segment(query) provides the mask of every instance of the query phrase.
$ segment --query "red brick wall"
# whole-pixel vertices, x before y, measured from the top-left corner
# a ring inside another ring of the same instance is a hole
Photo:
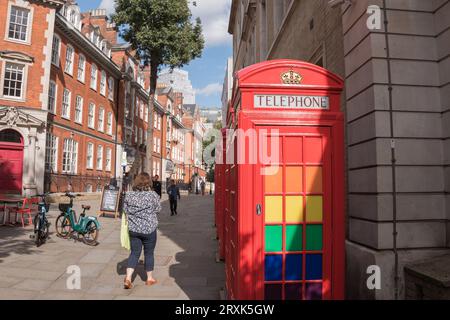
[[[31,44],[22,44],[5,40],[7,31],[8,11],[8,2],[16,3],[12,1],[0,0],[0,50],[15,51],[26,54],[34,58],[34,62],[28,67],[28,73],[26,86],[25,90],[26,94],[26,101],[17,102],[1,98],[4,92],[0,92],[0,104],[10,106],[24,106],[41,109],[43,104],[40,100],[40,95],[44,90],[41,82],[41,78],[44,74],[43,63],[45,56],[42,49],[47,45],[47,39],[44,34],[48,28],[47,17],[51,10],[49,7],[41,4],[31,4],[33,11],[33,15],[31,35]],[[0,72],[3,72],[4,62],[0,59]]]
[[[51,74],[51,80],[55,81],[57,86],[56,113],[50,116],[50,132],[59,137],[57,169],[58,174],[62,172],[63,144],[65,138],[71,138],[78,142],[78,156],[77,175],[84,177],[72,178],[73,191],[85,191],[86,185],[92,184],[94,192],[99,183],[103,184],[114,176],[116,153],[114,142],[114,136],[116,132],[117,109],[115,103],[108,99],[108,88],[106,80],[106,96],[100,95],[100,85],[102,65],[92,60],[90,56],[74,43],[69,42],[75,52],[74,57],[73,76],[64,72],[67,45],[68,41],[61,33],[55,32],[61,37],[60,62],[59,67],[52,65]],[[71,91],[70,120],[62,118],[62,104],[64,87]],[[80,53],[86,57],[85,74],[85,82],[80,82],[77,78],[78,62]],[[79,94],[83,99],[82,124],[75,123],[75,110],[76,98]],[[97,80],[97,90],[90,89],[90,76],[92,63],[96,64],[98,69]],[[93,163],[93,169],[87,169],[87,144],[90,142],[94,144]],[[89,103],[95,103],[94,129],[88,126]],[[103,161],[102,170],[97,170],[97,145],[103,145]],[[103,132],[98,131],[98,124],[100,107],[104,108]],[[111,148],[111,171],[106,171],[106,149]],[[107,121],[109,112],[113,114],[112,127],[112,135],[107,134]],[[51,191],[62,191],[56,189],[58,183],[52,183]],[[61,180],[61,177],[53,176],[51,180]],[[107,79],[111,75],[106,71]],[[117,84],[115,79],[115,90]],[[116,93],[113,98],[116,99]]]

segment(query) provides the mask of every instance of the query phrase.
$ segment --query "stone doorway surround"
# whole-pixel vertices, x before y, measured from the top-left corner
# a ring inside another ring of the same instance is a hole
[[[43,187],[45,167],[46,128],[47,112],[41,110],[23,107],[0,106],[0,131],[6,129],[12,129],[18,131],[24,139],[24,154],[23,165],[22,188],[22,195],[27,196],[32,196],[43,192]]]

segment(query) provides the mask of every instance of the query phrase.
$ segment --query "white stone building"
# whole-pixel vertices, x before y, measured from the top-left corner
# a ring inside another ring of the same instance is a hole
[[[161,71],[158,77],[159,83],[165,84],[172,87],[174,91],[183,93],[183,100],[184,104],[195,104],[195,91],[189,79],[189,72],[179,69],[169,70],[171,69],[165,69]]]

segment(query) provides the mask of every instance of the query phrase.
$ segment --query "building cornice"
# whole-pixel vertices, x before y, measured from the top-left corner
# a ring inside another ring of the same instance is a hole
[[[148,98],[150,97],[149,92],[148,92],[137,82],[133,80],[131,86],[132,84],[132,87],[136,88],[141,95],[146,97],[146,99],[150,99]]]
[[[154,105],[156,110],[161,114],[165,114],[166,110],[164,108],[159,102],[159,101],[156,100],[158,99],[154,99]]]
[[[172,115],[170,116],[174,123],[175,123],[180,127],[183,129],[185,129],[185,128],[182,122],[175,116]]]
[[[51,5],[56,7],[60,7],[64,5],[68,1],[64,0],[37,0],[37,2],[41,2],[42,3]]]
[[[62,16],[57,12],[55,22],[55,26],[62,34],[85,50],[93,59],[95,61],[99,63],[107,70],[113,75],[117,78],[122,78],[122,73],[118,66],[88,39]]]

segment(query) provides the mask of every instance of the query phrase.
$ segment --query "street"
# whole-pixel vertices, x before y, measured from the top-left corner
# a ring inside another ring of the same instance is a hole
[[[220,299],[219,291],[224,287],[224,265],[215,261],[217,242],[215,235],[213,207],[213,197],[209,195],[205,196],[188,195],[183,197],[179,203],[178,216],[170,217],[168,201],[163,200],[163,208],[159,217],[159,227],[157,244],[155,252],[155,267],[154,276],[159,282],[151,287],[144,286],[145,274],[142,263],[136,269],[133,290],[123,290],[123,280],[125,275],[128,252],[120,246],[120,220],[112,217],[100,217],[101,228],[99,239],[100,244],[95,247],[90,247],[80,242],[60,238],[56,236],[54,222],[58,214],[56,203],[51,205],[49,217],[52,224],[50,238],[47,243],[38,248],[29,237],[32,233],[32,227],[0,227],[0,299],[179,299]],[[81,289],[67,289],[67,280],[71,274],[67,273],[69,266],[78,266],[81,271]],[[99,207],[99,201],[84,202],[91,205],[90,215],[96,215]],[[82,202],[76,202],[75,209],[79,215]]]

